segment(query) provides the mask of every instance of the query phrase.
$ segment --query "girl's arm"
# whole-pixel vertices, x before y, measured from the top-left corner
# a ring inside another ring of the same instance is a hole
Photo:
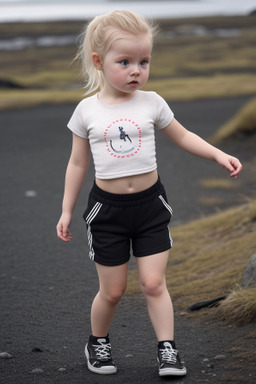
[[[62,208],[62,214],[59,221],[57,225],[57,234],[60,239],[66,242],[72,240],[72,234],[68,231],[71,224],[73,210],[74,210],[80,192],[88,169],[89,164],[90,152],[89,141],[80,137],[73,133],[73,138],[71,155],[68,164],[66,172],[64,194]]]
[[[165,128],[162,131],[167,138],[175,144],[184,150],[194,155],[210,160],[215,161],[221,166],[231,172],[230,177],[237,178],[242,169],[242,165],[238,159],[225,153],[222,151],[211,145],[201,138],[200,137],[184,128],[176,119],[173,119],[169,125]]]

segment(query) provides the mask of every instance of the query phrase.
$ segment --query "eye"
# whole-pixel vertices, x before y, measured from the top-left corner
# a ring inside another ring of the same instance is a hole
[[[142,60],[140,63],[141,66],[143,67],[147,65],[148,63],[148,61],[146,60]]]
[[[123,66],[127,66],[129,64],[128,60],[124,59],[126,60],[123,60],[119,63]]]

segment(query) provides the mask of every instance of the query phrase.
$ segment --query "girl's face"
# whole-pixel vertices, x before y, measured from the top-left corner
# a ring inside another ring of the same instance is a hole
[[[135,91],[143,87],[148,80],[152,46],[152,38],[147,34],[134,35],[132,34],[125,34],[122,32],[116,35],[118,36],[112,43],[110,48],[105,55],[102,64],[101,62],[104,79],[104,86],[101,95],[115,97],[131,96]]]

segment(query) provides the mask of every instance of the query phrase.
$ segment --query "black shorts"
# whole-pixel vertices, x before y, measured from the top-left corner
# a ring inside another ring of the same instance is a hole
[[[136,257],[148,256],[168,250],[172,247],[172,239],[168,227],[172,214],[172,209],[168,204],[164,187],[159,178],[155,185],[144,191],[132,194],[114,194],[101,190],[95,182],[89,196],[88,206],[83,216],[87,226],[88,241],[89,247],[89,258],[100,264],[108,266],[116,266],[121,265],[129,261],[131,252]]]

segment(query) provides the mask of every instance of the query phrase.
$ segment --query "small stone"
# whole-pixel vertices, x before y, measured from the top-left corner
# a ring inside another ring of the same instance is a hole
[[[209,362],[209,359],[208,358],[204,358],[203,361],[204,362]]]
[[[43,350],[42,349],[38,347],[34,347],[32,350],[32,352],[43,352]]]
[[[25,192],[25,196],[31,198],[36,197],[37,196],[37,192],[33,190],[28,190]]]
[[[133,355],[132,354],[128,354],[124,357],[129,358],[133,357]]]
[[[58,371],[61,372],[65,372],[66,370],[66,368],[59,368]]]
[[[214,360],[223,360],[227,357],[224,355],[218,355],[214,357]]]
[[[3,359],[11,359],[12,357],[12,355],[7,352],[1,352],[0,354],[0,358]]]
[[[40,374],[44,373],[44,370],[41,368],[36,368],[32,370],[31,373],[34,374]]]

